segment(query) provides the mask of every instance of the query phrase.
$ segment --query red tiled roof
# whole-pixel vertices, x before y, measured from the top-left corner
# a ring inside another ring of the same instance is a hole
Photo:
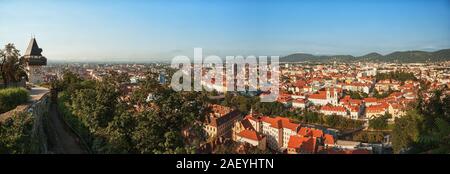
[[[311,153],[315,153],[316,149],[316,138],[312,137],[303,137],[296,135],[292,136],[290,136],[288,144],[288,148],[293,148],[301,150],[299,151],[302,152]]]
[[[325,134],[324,138],[325,138],[324,144],[330,144],[328,145],[332,144],[335,144],[334,137],[333,136],[329,134]]]
[[[352,104],[358,104],[358,105],[362,103],[362,100],[356,99],[351,99],[348,101]]]
[[[312,130],[311,132],[310,128],[305,127],[301,127],[299,131],[298,132],[299,135],[306,137],[312,136]]]
[[[319,138],[323,137],[323,131],[322,130],[314,129],[312,130],[313,136],[314,137]]]
[[[296,130],[299,125],[299,124],[292,123],[288,122],[284,122],[282,125],[283,127],[289,129],[293,131],[297,131]]]
[[[330,96],[334,96],[334,89],[336,89],[336,90],[338,93],[342,91],[343,90],[339,88],[326,88],[324,89],[323,89],[319,91],[315,94],[312,94],[307,98],[312,99],[325,99],[327,98],[326,93],[327,95],[327,90],[329,90],[330,94]]]
[[[320,93],[316,94],[312,94],[307,98],[312,99],[326,99],[326,93]]]
[[[320,108],[322,109],[319,109],[325,111],[340,112],[346,112],[346,109],[345,108],[341,106],[336,106],[326,105]]]
[[[385,112],[387,108],[383,105],[370,105],[372,106],[368,106],[366,109],[366,112],[369,113],[374,113]]]
[[[305,100],[300,98],[296,99],[292,102],[295,103],[305,103]]]
[[[303,152],[311,153],[315,153],[316,151],[316,139],[315,137],[311,137],[313,138],[309,138],[306,142],[304,142],[300,150]]]
[[[277,99],[277,101],[283,103],[284,102],[288,102],[292,100],[291,95],[280,95]]]
[[[286,128],[290,129],[294,131],[296,131],[297,127],[298,127],[301,125],[294,123],[293,124],[289,118],[279,117],[279,116],[274,118],[270,118],[270,117],[265,116],[261,118],[262,121],[271,124],[271,127],[278,128],[278,129],[282,128]]]
[[[237,110],[234,110],[229,107],[228,107],[215,104],[214,105],[210,105],[210,107],[212,111],[209,116],[207,120],[205,122],[215,127],[219,126],[233,119],[234,119],[241,115],[240,114]]]
[[[306,84],[306,82],[301,80],[298,80],[295,84],[295,86],[299,88],[303,88]]]
[[[360,108],[359,110],[359,107],[355,106],[350,106],[349,108],[350,112],[359,112]]]
[[[306,142],[308,138],[295,135],[291,136],[290,137],[288,143],[288,148],[300,148],[300,147],[305,140]]]
[[[348,95],[344,96],[341,100],[343,102],[347,102],[352,98]]]
[[[323,133],[324,134],[322,130],[318,129],[305,127],[301,127],[297,133],[299,135],[305,137],[312,137],[319,138],[323,137]]]
[[[400,97],[403,96],[403,93],[401,92],[393,92],[393,93],[389,95],[391,96],[396,97]]]
[[[372,98],[364,98],[364,102],[368,103],[369,102],[376,102],[379,100],[375,98],[370,97]]]
[[[229,107],[224,106],[220,105],[214,104],[210,106],[211,110],[213,113],[217,113],[221,115],[222,116],[231,112],[233,110]]]
[[[262,136],[258,133],[255,131],[246,129],[238,133],[238,136],[249,139],[253,140],[258,141],[262,140],[263,136]]]
[[[251,119],[245,118],[247,119],[243,119],[241,122],[241,123],[244,128],[245,129],[254,130],[253,126],[252,125],[249,120]]]
[[[301,153],[302,152],[311,153],[315,153],[316,149],[316,138],[310,137],[304,137],[293,135],[295,136],[291,136],[288,143],[288,148],[292,148],[299,149]]]

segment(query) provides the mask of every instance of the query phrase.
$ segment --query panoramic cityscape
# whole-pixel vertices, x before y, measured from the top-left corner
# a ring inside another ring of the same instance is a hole
[[[41,1],[46,9],[35,9],[34,1],[12,1],[0,0],[2,14],[0,18],[0,154],[421,154],[450,154],[450,2],[445,0],[381,1],[260,1]],[[274,168],[273,161],[260,159],[254,168]],[[17,9],[34,9],[25,14],[17,13]],[[188,168],[189,162],[180,161],[180,168]]]

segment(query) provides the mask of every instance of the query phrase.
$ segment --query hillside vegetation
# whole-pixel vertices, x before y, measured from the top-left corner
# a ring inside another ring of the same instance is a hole
[[[386,55],[382,55],[378,53],[369,53],[369,54],[357,57],[349,55],[330,55],[326,56],[322,55],[316,55],[301,53],[292,54],[281,58],[280,59],[281,62],[301,62],[305,61],[312,62],[317,62],[350,61],[364,61],[387,62],[409,63],[422,62],[429,62],[450,61],[450,49],[443,49],[445,50],[434,51],[436,52],[416,51],[399,51],[391,53]]]

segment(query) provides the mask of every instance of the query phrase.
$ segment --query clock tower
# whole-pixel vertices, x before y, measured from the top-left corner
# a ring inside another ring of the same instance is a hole
[[[30,41],[27,49],[23,57],[25,59],[27,67],[26,66],[27,71],[28,79],[29,82],[35,84],[41,83],[43,82],[44,74],[42,67],[43,66],[47,65],[47,61],[46,57],[42,56],[42,50],[38,45],[35,38],[33,37]]]

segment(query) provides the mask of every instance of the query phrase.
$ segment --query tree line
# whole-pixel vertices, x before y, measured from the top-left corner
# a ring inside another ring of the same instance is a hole
[[[417,80],[413,73],[411,73],[400,71],[393,71],[395,72],[381,73],[377,73],[375,77],[377,80],[378,81],[382,80],[391,79],[399,81],[404,82],[408,80]]]

